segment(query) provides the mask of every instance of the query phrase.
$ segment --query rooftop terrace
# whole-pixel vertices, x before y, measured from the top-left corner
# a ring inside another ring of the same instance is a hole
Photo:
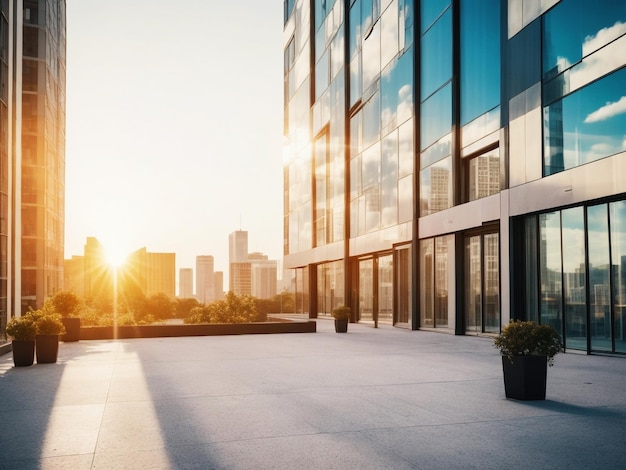
[[[0,355],[0,469],[58,468],[87,469],[150,468],[254,469],[335,469],[495,468],[521,469],[624,468],[626,457],[626,359],[611,357],[558,354],[548,373],[547,401],[519,402],[505,399],[500,358],[490,339],[351,324],[347,334],[335,334],[332,321],[320,319],[315,333],[109,340],[60,343],[59,362],[14,369],[11,354]]]

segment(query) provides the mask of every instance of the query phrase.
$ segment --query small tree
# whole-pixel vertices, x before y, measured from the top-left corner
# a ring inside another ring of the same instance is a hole
[[[46,302],[51,309],[63,317],[69,317],[78,316],[83,306],[83,300],[71,291],[59,291],[52,297],[46,300]]]

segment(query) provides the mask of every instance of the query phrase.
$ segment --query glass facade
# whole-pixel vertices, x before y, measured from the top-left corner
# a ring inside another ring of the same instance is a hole
[[[623,243],[626,157],[623,84],[626,80],[626,3],[609,1],[601,8],[584,0],[526,2],[490,0],[334,0],[285,2],[285,267],[311,274],[310,316],[328,312],[329,280],[319,272],[326,265],[342,266],[343,300],[355,310],[355,320],[376,326],[381,322],[411,328],[439,329],[456,334],[494,335],[511,319],[527,319],[552,325],[564,336],[567,348],[590,352],[625,353],[623,315],[626,247]]]

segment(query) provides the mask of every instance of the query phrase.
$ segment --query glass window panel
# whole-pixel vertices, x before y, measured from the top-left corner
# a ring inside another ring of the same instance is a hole
[[[435,240],[435,263],[434,268],[435,272],[434,281],[435,282],[434,291],[435,321],[435,327],[442,328],[447,328],[448,324],[449,287],[448,278],[449,280],[449,266],[448,247],[449,237],[437,237]]]
[[[393,321],[393,258],[391,254],[390,255],[380,256],[378,259],[378,320],[379,322],[391,324]]]
[[[399,127],[398,131],[399,141],[399,176],[402,177],[413,173],[414,169],[414,150],[413,127],[413,120],[411,119]]]
[[[451,10],[448,10],[422,38],[421,55],[421,86],[420,95],[422,100],[427,98],[445,83],[450,80],[452,73],[452,17]]]
[[[461,36],[461,126],[496,106],[500,103],[500,0],[474,0],[470,2],[460,2]]]
[[[421,107],[421,117],[420,124],[421,136],[420,149],[425,149],[438,140],[451,132],[452,120],[452,107],[451,84],[448,84],[424,102]]]
[[[475,332],[477,333],[482,331],[482,283],[481,236],[466,237],[465,246],[465,268],[466,272],[465,301],[465,328],[467,332]]]
[[[626,33],[626,2],[618,1],[603,1],[600,8],[597,3],[586,0],[568,0],[561,2],[544,15],[543,26],[544,41],[543,64],[544,77],[550,77],[567,69],[609,42]]]
[[[375,24],[371,33],[362,43],[362,86],[363,90],[367,90],[375,81],[379,77],[381,70],[381,47],[380,43],[381,37],[381,32],[380,23]]]
[[[452,163],[451,156],[428,167],[420,172],[421,188],[421,206],[420,215],[425,216],[451,207],[452,203]]]
[[[363,146],[366,147],[379,140],[381,123],[380,102],[380,95],[377,91],[372,98],[365,104],[362,111],[363,117]]]
[[[381,191],[382,217],[381,221],[383,227],[388,227],[397,224],[398,220],[398,195],[397,191],[398,175],[398,136],[396,130],[382,140],[382,157],[381,168],[382,172]]]
[[[392,129],[413,116],[413,64],[412,55],[408,52],[400,57],[394,62],[383,72],[380,83],[381,89],[381,125],[383,133],[388,132]]]
[[[421,260],[420,267],[420,327],[434,327],[434,239],[420,240],[420,256]]]
[[[315,69],[315,88],[316,100],[325,92],[328,87],[329,83],[330,72],[329,67],[329,60],[330,56],[328,48],[324,53],[321,58],[317,63]]]
[[[544,174],[549,175],[609,156],[626,151],[626,139],[624,139],[624,130],[626,126],[626,114],[623,110],[626,105],[626,93],[623,85],[626,81],[626,67],[544,108],[544,153],[545,157]]]
[[[541,246],[540,253],[540,276],[541,293],[540,316],[540,323],[552,325],[562,336],[562,278],[561,255],[560,216],[559,212],[541,214],[539,217]]]
[[[362,176],[361,159],[360,155],[350,160],[350,186],[351,184],[350,200],[354,200],[354,199],[362,194]]]
[[[343,53],[344,45],[344,38],[343,29],[340,29],[334,38],[331,44],[331,80],[334,79],[342,68],[344,63]]]
[[[525,246],[525,277],[526,299],[526,320],[530,321],[539,322],[538,307],[538,277],[537,254],[538,245],[537,242],[537,216],[533,215],[526,218],[525,223],[525,236],[524,240]]]
[[[401,223],[411,221],[413,218],[413,179],[412,174],[403,178],[398,181],[398,222]]]
[[[499,268],[499,233],[493,233],[484,235],[484,258],[483,263],[484,289],[483,302],[484,332],[489,333],[500,333],[500,286],[499,277],[500,273]]]
[[[399,48],[399,25],[398,0],[393,0],[391,6],[386,9],[381,18],[381,64],[383,68],[386,65],[398,54]]]
[[[400,50],[407,49],[413,44],[414,17],[413,6],[413,0],[399,0],[399,10],[400,18],[399,22],[400,26],[400,32],[399,43]]]
[[[361,36],[361,0],[357,0],[350,8],[349,19],[350,23],[349,44],[349,54],[350,60],[354,58],[360,48]]]
[[[421,29],[422,33],[427,30],[430,26],[450,4],[450,0],[425,0],[421,2]]]
[[[470,159],[468,163],[469,168],[468,174],[469,180],[468,184],[469,194],[469,200],[471,201],[494,194],[498,194],[500,187],[500,168],[499,147],[486,153]]]
[[[611,307],[610,270],[608,210],[607,204],[587,208],[587,231],[588,255],[590,324],[591,350],[612,351],[610,311]]]
[[[586,308],[587,304],[586,285],[585,245],[584,234],[584,215],[582,206],[562,211],[563,278],[564,282],[563,289],[564,295],[565,334],[566,348],[587,350],[586,340],[587,334]]]
[[[373,262],[372,258],[367,260],[360,260],[359,265],[359,321],[373,321],[373,300],[374,296],[373,289]]]
[[[626,201],[620,201],[609,204],[610,222],[610,227],[611,233],[610,237],[612,260],[611,264],[613,272],[613,291],[614,331],[615,351],[618,352],[626,353]]]
[[[408,246],[397,249],[395,258],[396,262],[397,281],[396,286],[397,310],[397,323],[409,325],[411,321],[412,301],[411,260],[411,250]]]
[[[354,106],[358,101],[361,97],[362,93],[361,80],[361,56],[357,54],[351,61],[350,66],[350,107]]]

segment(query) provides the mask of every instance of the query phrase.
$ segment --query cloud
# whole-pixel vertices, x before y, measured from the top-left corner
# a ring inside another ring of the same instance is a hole
[[[593,123],[602,121],[606,120],[623,113],[626,113],[626,96],[622,96],[618,102],[608,103],[597,110],[589,114],[585,119],[584,123]]]
[[[607,27],[600,30],[594,35],[586,36],[582,47],[583,57],[586,56],[602,47],[618,37],[626,33],[626,23],[624,23],[617,21],[613,26]]]

